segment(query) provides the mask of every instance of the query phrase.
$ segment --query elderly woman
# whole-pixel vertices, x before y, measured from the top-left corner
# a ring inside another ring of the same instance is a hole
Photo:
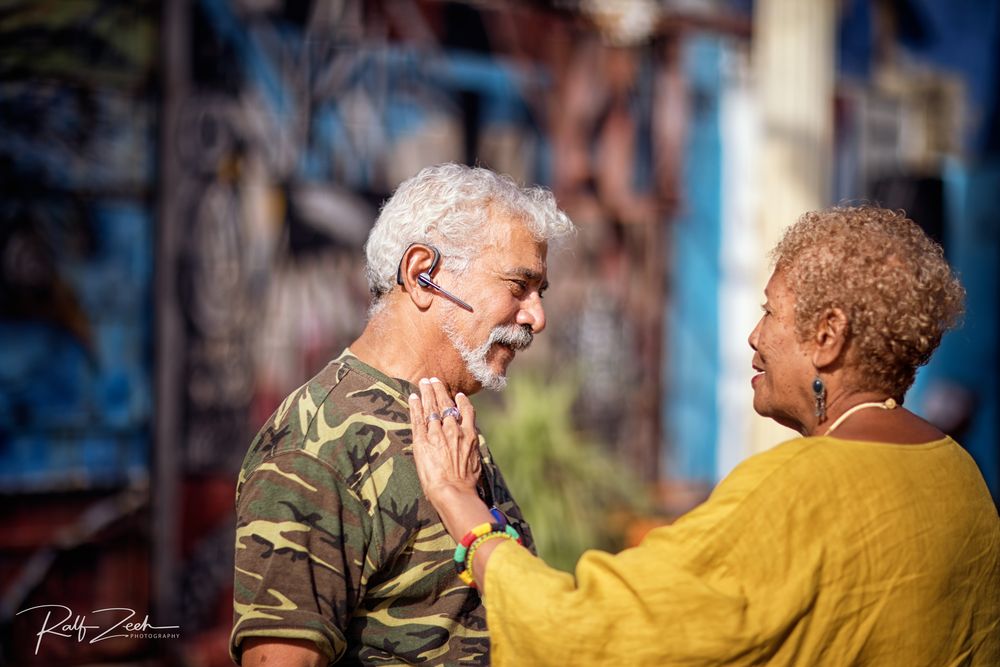
[[[638,546],[615,555],[594,551],[583,554],[573,576],[550,568],[516,543],[516,535],[479,498],[475,489],[480,468],[473,407],[460,393],[454,404],[441,382],[423,381],[410,400],[417,467],[426,493],[457,543],[455,566],[462,580],[483,590],[495,665],[702,665],[787,664],[1000,665],[1000,520],[975,463],[956,442],[901,405],[914,376],[962,312],[964,292],[935,244],[901,212],[867,206],[835,208],[806,214],[789,229],[773,252],[774,272],[766,288],[763,315],[752,333],[754,409],[803,435],[742,462],[715,490],[709,500],[670,526],[653,530]]]

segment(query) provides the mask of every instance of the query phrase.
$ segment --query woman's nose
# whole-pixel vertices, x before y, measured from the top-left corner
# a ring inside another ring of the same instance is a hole
[[[748,338],[748,343],[751,348],[755,351],[757,351],[757,346],[759,338],[759,330],[764,317],[762,317],[755,326],[751,332]]]

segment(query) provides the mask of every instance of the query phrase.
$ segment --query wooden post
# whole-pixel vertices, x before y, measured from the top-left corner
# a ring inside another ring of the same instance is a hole
[[[758,274],[761,294],[771,272],[765,253],[778,241],[783,230],[804,212],[828,206],[833,160],[833,95],[834,89],[836,8],[834,0],[758,0],[755,5],[753,50],[754,68],[762,121],[759,229],[762,250]],[[754,417],[749,455],[794,437],[795,433],[768,419]]]

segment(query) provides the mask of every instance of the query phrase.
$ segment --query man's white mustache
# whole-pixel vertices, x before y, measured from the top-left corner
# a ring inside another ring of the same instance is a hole
[[[488,341],[489,346],[498,343],[511,347],[516,351],[526,349],[533,342],[533,333],[529,325],[502,325],[494,328],[491,332]]]

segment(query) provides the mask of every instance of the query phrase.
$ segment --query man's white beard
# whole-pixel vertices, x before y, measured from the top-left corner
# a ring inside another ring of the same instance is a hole
[[[497,326],[492,329],[486,341],[476,348],[469,348],[461,340],[451,319],[444,321],[442,328],[449,340],[465,362],[467,370],[483,388],[499,391],[505,388],[508,381],[504,372],[496,372],[488,365],[487,358],[492,347],[498,343],[507,345],[515,350],[522,350],[527,348],[533,340],[533,334],[529,326],[514,324]]]

